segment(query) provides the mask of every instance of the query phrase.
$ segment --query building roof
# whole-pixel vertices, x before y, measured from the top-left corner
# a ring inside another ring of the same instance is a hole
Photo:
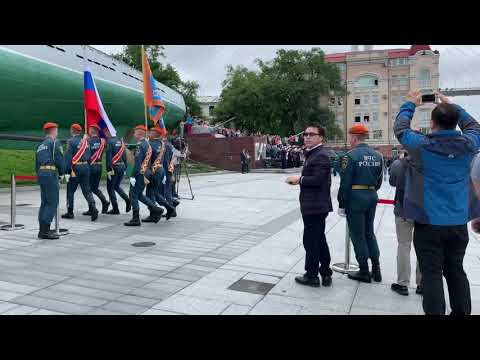
[[[218,96],[198,96],[197,99],[199,103],[216,103],[220,101],[220,97]]]
[[[325,56],[325,61],[333,63],[346,62],[346,56],[361,52],[382,51],[386,52],[388,58],[397,58],[406,57],[414,55],[419,51],[426,50],[431,50],[430,45],[413,45],[408,49],[393,49],[377,50],[361,51],[338,53],[329,54]]]

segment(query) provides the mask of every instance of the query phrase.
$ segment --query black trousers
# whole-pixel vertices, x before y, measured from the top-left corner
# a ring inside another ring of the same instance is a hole
[[[471,299],[469,282],[463,267],[463,260],[469,239],[467,225],[453,226],[444,226],[428,225],[415,222],[414,229],[414,245],[422,275],[423,299],[423,308],[426,315],[444,315],[446,310],[442,274],[446,280],[448,288],[450,304],[453,315],[469,315],[471,311]]]
[[[330,263],[331,259],[329,249],[325,235],[325,221],[329,213],[323,213],[325,214],[306,215],[302,215],[304,226],[303,244],[306,252],[305,268],[307,277],[317,277],[319,272],[321,276],[332,276],[332,271],[330,268]]]

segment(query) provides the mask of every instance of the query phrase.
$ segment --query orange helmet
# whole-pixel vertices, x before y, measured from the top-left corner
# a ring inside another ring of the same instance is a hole
[[[93,124],[88,127],[90,128],[95,128],[100,131],[101,129],[99,125],[97,124]]]
[[[147,127],[144,125],[138,125],[135,127],[135,131],[136,130],[148,131]]]

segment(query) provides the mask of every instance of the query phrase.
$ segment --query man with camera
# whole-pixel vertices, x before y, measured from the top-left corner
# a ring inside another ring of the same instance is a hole
[[[406,186],[403,205],[405,217],[414,220],[414,235],[413,240],[422,275],[423,299],[423,308],[426,314],[437,315],[444,315],[446,310],[443,287],[443,275],[447,282],[451,308],[454,315],[467,315],[471,313],[471,299],[468,279],[463,268],[463,260],[469,239],[467,225],[470,220],[480,217],[478,201],[470,179],[470,168],[472,160],[480,146],[480,124],[460,106],[452,104],[447,97],[437,92],[423,97],[419,89],[409,92],[406,103],[402,105],[394,124],[394,132],[398,140],[409,152],[411,159],[406,179]],[[431,134],[425,135],[412,130],[410,125],[416,109],[426,102],[436,101],[440,101],[431,114]],[[456,130],[457,124],[461,131]]]
[[[306,149],[305,154],[305,163],[302,172],[302,176],[289,176],[286,182],[292,185],[300,185],[300,207],[304,224],[303,244],[306,252],[305,265],[306,274],[296,277],[295,281],[300,284],[315,287],[320,287],[319,272],[322,278],[322,286],[332,286],[332,271],[330,267],[331,258],[325,234],[325,223],[328,213],[332,211],[332,206],[330,192],[331,182],[329,153],[323,147],[322,143],[325,136],[324,128],[314,123],[306,128],[304,135]]]

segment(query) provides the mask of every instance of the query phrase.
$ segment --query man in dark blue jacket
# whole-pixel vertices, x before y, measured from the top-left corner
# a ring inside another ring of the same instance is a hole
[[[128,213],[131,209],[131,203],[128,196],[120,185],[127,167],[127,163],[126,146],[123,139],[111,135],[107,128],[104,131],[107,138],[106,163],[107,177],[107,190],[112,207],[113,208],[106,213],[112,215],[116,215],[120,214],[116,194],[117,192],[124,201],[126,204],[126,212]]]
[[[402,105],[394,124],[394,131],[398,140],[409,152],[411,159],[406,176],[406,184],[404,200],[404,209],[405,217],[414,220],[414,244],[422,275],[423,297],[423,308],[426,314],[445,314],[446,309],[443,288],[442,274],[447,282],[452,314],[471,314],[471,299],[468,279],[463,268],[463,260],[469,239],[467,225],[470,220],[480,217],[480,204],[473,187],[470,176],[470,167],[473,158],[480,147],[480,125],[462,107],[450,103],[447,97],[439,93],[435,93],[441,102],[431,113],[431,134],[425,135],[412,130],[410,124],[416,108],[422,105],[422,96],[420,90],[414,90],[408,94],[406,103]],[[461,131],[455,131],[457,124]]]
[[[57,239],[60,237],[50,230],[50,226],[57,210],[59,198],[59,175],[63,177],[64,171],[64,161],[61,143],[57,140],[58,130],[58,126],[56,123],[46,122],[43,127],[46,137],[40,146],[36,149],[36,169],[37,179],[40,186],[41,194],[41,203],[38,214],[39,226],[38,238],[43,239]]]
[[[86,137],[82,138],[82,127],[78,124],[72,124],[70,129],[72,137],[68,142],[65,158],[65,173],[71,175],[69,182],[67,184],[67,213],[62,215],[62,218],[69,219],[73,219],[74,197],[78,185],[80,185],[83,195],[88,203],[91,220],[94,221],[98,218],[98,212],[90,187],[90,168],[89,164],[90,154],[90,149]]]
[[[323,147],[322,143],[325,136],[325,129],[317,124],[310,124],[304,132],[304,140],[306,148],[305,155],[305,161],[301,176],[291,176],[287,178],[287,183],[294,185],[300,185],[300,207],[304,224],[303,244],[306,252],[305,265],[306,274],[294,278],[297,283],[314,287],[319,287],[320,283],[318,275],[320,272],[323,286],[331,286],[332,280],[332,271],[330,267],[331,258],[325,235],[325,223],[328,213],[332,211],[332,207],[330,191],[331,183],[331,170],[329,154]]]

